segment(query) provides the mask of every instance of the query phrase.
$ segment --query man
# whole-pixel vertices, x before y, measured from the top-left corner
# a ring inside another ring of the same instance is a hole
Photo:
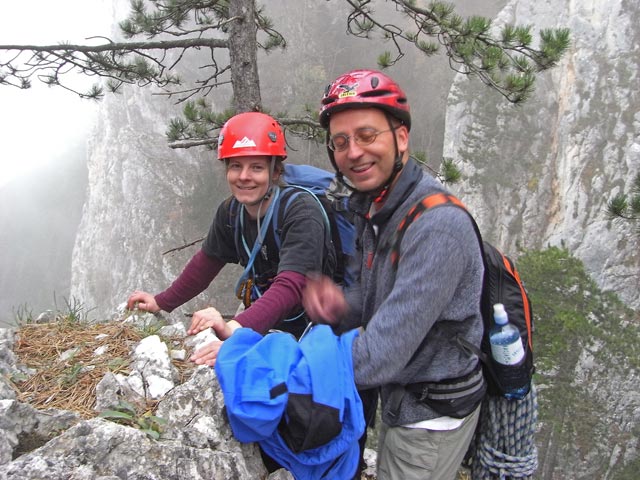
[[[363,326],[364,330],[353,342],[354,378],[359,389],[380,389],[382,422],[378,456],[378,479],[454,479],[477,425],[479,405],[486,388],[477,357],[460,348],[456,340],[460,338],[479,346],[483,330],[479,304],[482,285],[483,265],[478,241],[470,219],[462,209],[444,206],[427,210],[410,225],[402,238],[397,265],[390,259],[395,232],[411,207],[430,194],[447,192],[441,184],[426,174],[409,155],[410,110],[406,95],[396,82],[383,73],[370,70],[355,70],[338,77],[327,89],[322,101],[319,120],[327,132],[329,158],[339,177],[348,180],[354,191],[349,206],[356,213],[357,249],[354,268],[359,275],[358,281],[344,293],[327,277],[308,278],[302,303],[312,320],[331,324],[341,331]]]

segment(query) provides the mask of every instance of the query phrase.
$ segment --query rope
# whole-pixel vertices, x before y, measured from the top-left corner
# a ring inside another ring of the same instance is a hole
[[[533,382],[530,391],[522,400],[510,400],[500,396],[487,395],[483,401],[479,426],[475,436],[471,464],[472,480],[515,479],[532,478],[538,467],[537,449],[535,443],[535,432],[537,420],[537,393]]]

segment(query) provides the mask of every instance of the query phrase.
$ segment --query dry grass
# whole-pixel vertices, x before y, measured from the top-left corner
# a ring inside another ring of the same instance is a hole
[[[22,364],[34,370],[34,374],[24,379],[14,378],[12,379],[20,401],[29,404],[38,409],[56,408],[77,412],[84,418],[94,417],[99,413],[94,410],[96,399],[96,386],[107,372],[129,374],[130,353],[135,346],[144,336],[143,332],[131,325],[119,322],[92,324],[69,321],[63,318],[53,323],[25,325],[19,329],[14,351]],[[188,362],[173,361],[184,379],[186,373],[193,368]],[[147,408],[151,409],[155,406],[150,402]],[[95,352],[102,351],[101,355]]]

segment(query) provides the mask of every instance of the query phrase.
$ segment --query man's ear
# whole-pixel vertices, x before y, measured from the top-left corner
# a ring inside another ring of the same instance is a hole
[[[409,131],[405,125],[401,125],[395,130],[398,149],[398,151],[402,154],[408,151],[409,147]]]

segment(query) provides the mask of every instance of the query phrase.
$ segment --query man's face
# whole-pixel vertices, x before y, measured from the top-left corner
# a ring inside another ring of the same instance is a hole
[[[383,111],[376,108],[362,108],[345,110],[332,115],[329,124],[329,132],[335,146],[334,152],[334,159],[339,170],[353,185],[357,190],[365,192],[374,191],[381,188],[390,177],[392,173],[396,151],[394,143],[394,134],[396,138],[398,151],[403,160],[408,149],[408,132],[405,126],[399,126],[392,130]]]

